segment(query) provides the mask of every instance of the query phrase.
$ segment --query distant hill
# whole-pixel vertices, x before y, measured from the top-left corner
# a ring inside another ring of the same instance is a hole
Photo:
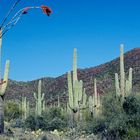
[[[92,94],[93,92],[93,84],[92,77],[96,77],[97,78],[97,82],[98,92],[101,94],[107,93],[113,91],[114,91],[114,75],[116,72],[119,73],[119,58],[118,58],[111,61],[101,65],[94,67],[83,69],[78,69],[78,79],[79,79],[83,80],[87,95],[88,94]],[[62,102],[66,102],[67,98],[67,73],[63,75],[55,78],[51,78],[45,77],[47,78],[41,78],[42,80],[42,92],[45,93],[45,97],[48,103],[57,101],[57,95],[59,95],[61,99]],[[36,80],[27,82],[21,82],[10,80],[9,79],[9,84],[6,93],[6,99],[21,99],[22,96],[27,96],[32,102],[34,92],[37,92],[37,87],[38,81],[39,79]],[[125,71],[128,72],[129,68],[132,67],[133,69],[133,89],[135,92],[140,91],[140,48],[136,48],[126,53],[125,54]],[[52,95],[53,101],[51,98]]]

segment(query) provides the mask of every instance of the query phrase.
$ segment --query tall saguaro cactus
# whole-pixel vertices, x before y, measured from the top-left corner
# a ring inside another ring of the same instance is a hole
[[[80,111],[81,110],[85,108],[86,108],[87,98],[87,94],[86,96],[85,89],[83,87],[83,83],[80,79],[80,81],[78,81],[77,74],[77,49],[74,49],[73,62],[73,74],[72,76],[71,72],[68,72],[67,78],[68,82],[68,90],[69,98],[69,102],[68,104],[72,112],[72,115],[74,115],[74,117],[76,120],[79,119]],[[73,79],[72,77],[73,75]]]
[[[94,92],[93,96],[90,96],[89,99],[89,107],[90,111],[94,117],[97,117],[98,116],[101,109],[101,105],[100,96],[98,92],[97,91],[97,83],[95,78],[94,81]]]
[[[34,97],[36,101],[36,111],[35,109],[36,113],[35,111],[36,115],[41,115],[43,108],[44,92],[42,95],[41,90],[41,80],[39,80],[38,87],[38,93],[36,93],[38,94],[34,93]]]
[[[29,100],[28,102],[26,97],[23,97],[22,100],[22,119],[26,119],[29,115]]]
[[[123,98],[132,92],[132,68],[129,69],[129,74],[127,79],[126,76],[124,69],[124,46],[125,45],[121,44],[120,49],[120,83],[119,81],[119,77],[117,73],[115,73],[115,83],[116,93],[117,95],[122,97],[122,99],[125,99]]]
[[[10,62],[11,61],[7,60],[5,66],[4,77],[3,79],[4,80],[0,79],[0,134],[3,133],[4,133],[4,96],[7,86],[8,82],[8,78],[9,70]],[[1,37],[0,38],[0,50],[2,46],[2,37]],[[2,33],[1,29],[0,32],[0,37],[1,35]]]

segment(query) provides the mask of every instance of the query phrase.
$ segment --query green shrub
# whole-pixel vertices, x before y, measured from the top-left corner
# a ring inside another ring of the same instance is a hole
[[[28,119],[25,120],[24,127],[26,129],[31,129],[33,131],[37,130],[36,129],[36,124],[35,117],[34,116],[30,116],[26,118]]]
[[[23,120],[20,118],[16,119],[15,119],[10,122],[10,126],[14,128],[22,128],[23,126]]]
[[[47,118],[49,120],[51,120],[56,117],[58,118],[65,119],[64,115],[65,116],[62,112],[61,109],[62,108],[59,108],[55,107],[57,108],[54,107],[52,108],[51,108],[47,111],[43,113],[43,116]]]
[[[61,108],[51,108],[46,112],[44,112],[43,116],[45,120],[47,123],[47,125],[45,129],[48,130],[52,130],[56,129],[61,130],[65,129],[67,125],[67,117],[68,117],[62,110],[61,112]]]
[[[22,114],[22,109],[21,111],[20,103],[19,103],[16,101],[7,101],[4,106],[4,108],[5,120],[8,121],[15,119],[20,118]]]
[[[137,114],[138,113],[139,115],[140,111],[140,101],[137,101],[139,100],[135,97],[137,96],[128,96],[127,98],[126,96],[124,103],[123,104],[123,108],[127,115],[131,116]]]
[[[99,116],[99,123],[95,124],[97,125],[94,125],[93,132],[98,134],[101,133],[103,137],[104,136],[109,139],[122,139],[127,138],[128,134],[129,136],[130,140],[132,135],[133,137],[132,139],[140,132],[140,130],[138,128],[140,128],[140,101],[138,97],[138,95],[129,96],[125,98],[124,103],[121,102],[115,95],[116,94],[108,94],[104,96],[102,102],[102,120]],[[137,132],[138,130],[139,130],[139,132]]]
[[[140,138],[140,130],[135,128],[129,128],[128,131],[127,135],[123,138],[126,140],[135,140],[139,138]]]
[[[46,128],[47,130],[52,131],[56,129],[59,130],[64,130],[65,127],[66,129],[67,123],[65,121],[57,117],[56,117],[51,120],[50,121],[48,124],[48,126]]]
[[[48,111],[43,113],[42,116],[36,116],[38,117],[33,116],[29,116],[25,121],[24,126],[25,129],[38,130],[38,129],[49,130],[56,130],[54,129],[63,130],[65,127],[66,129],[67,123],[66,118],[64,116],[61,112],[61,109],[56,108],[52,108]]]

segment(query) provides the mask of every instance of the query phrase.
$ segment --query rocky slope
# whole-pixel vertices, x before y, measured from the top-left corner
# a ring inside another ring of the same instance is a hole
[[[101,65],[94,67],[83,69],[78,69],[78,78],[83,80],[87,95],[88,94],[92,94],[93,92],[93,82],[91,78],[96,77],[98,81],[97,84],[98,88],[98,92],[101,94],[107,93],[113,91],[114,91],[114,73],[119,73],[119,58],[118,58],[111,61]],[[57,101],[57,95],[59,95],[61,99],[62,102],[66,102],[67,98],[67,76],[65,73],[64,75],[54,78],[42,78],[42,92],[45,93],[45,97],[48,102],[48,103]],[[9,83],[6,93],[6,99],[21,99],[22,96],[26,96],[32,100],[33,98],[33,93],[38,91],[37,90],[37,86],[38,80],[36,80],[28,82],[21,82],[10,80]],[[128,72],[128,70],[131,66],[133,69],[133,89],[135,92],[140,91],[140,48],[135,48],[125,54],[125,71]]]

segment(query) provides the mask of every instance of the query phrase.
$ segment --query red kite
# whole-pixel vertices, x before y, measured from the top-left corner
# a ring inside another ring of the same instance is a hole
[[[47,6],[42,5],[41,7],[43,11],[43,13],[47,14],[49,17],[51,13],[52,15],[52,10]]]

